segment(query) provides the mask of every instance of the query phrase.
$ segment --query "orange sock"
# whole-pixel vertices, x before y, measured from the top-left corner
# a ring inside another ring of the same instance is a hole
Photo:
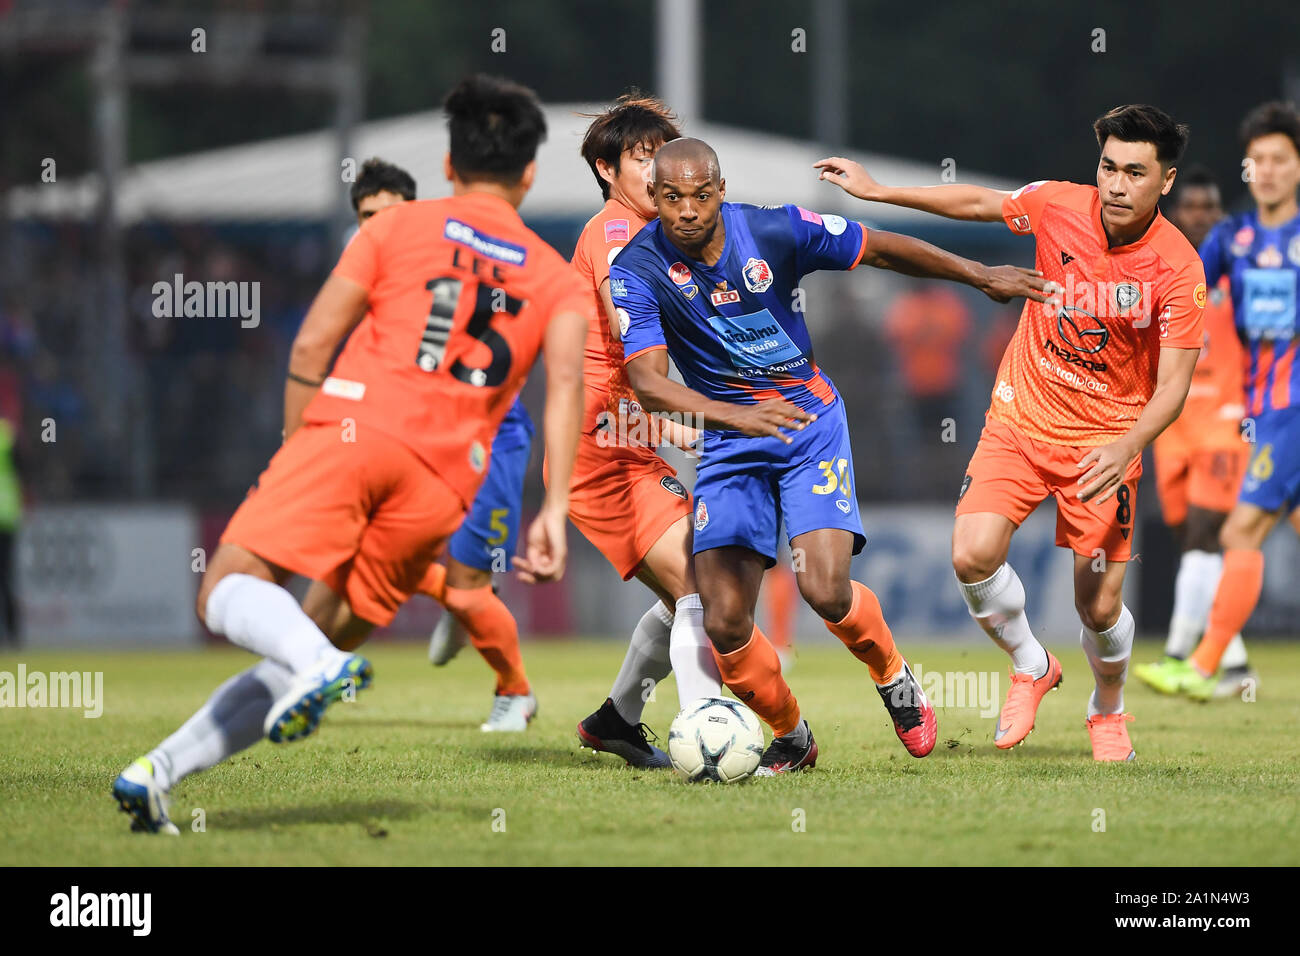
[[[472,644],[497,675],[496,694],[501,695],[520,695],[529,693],[530,687],[524,669],[519,644],[517,623],[504,603],[493,593],[490,585],[472,589],[445,588],[445,604],[467,630]]]
[[[445,597],[447,570],[445,565],[435,561],[430,564],[417,589],[421,593],[428,595],[440,603],[445,603]]]
[[[880,604],[875,594],[859,582],[852,580],[853,600],[848,616],[836,623],[826,622],[827,628],[840,639],[857,658],[867,664],[873,680],[878,685],[887,684],[899,675],[903,660],[896,647],[890,630],[884,619]]]
[[[1223,568],[1210,613],[1206,632],[1190,660],[1203,675],[1209,676],[1216,672],[1226,648],[1234,636],[1242,630],[1256,607],[1262,590],[1264,565],[1264,556],[1261,550],[1245,549],[1231,549],[1224,552]]]
[[[750,639],[744,646],[726,654],[720,654],[713,649],[723,683],[745,704],[770,726],[777,737],[788,734],[798,726],[800,717],[797,701],[781,673],[780,661],[773,646],[756,626]]]
[[[793,572],[789,568],[779,565],[769,570],[763,582],[770,638],[775,647],[785,649],[790,647],[797,589],[797,583]]]

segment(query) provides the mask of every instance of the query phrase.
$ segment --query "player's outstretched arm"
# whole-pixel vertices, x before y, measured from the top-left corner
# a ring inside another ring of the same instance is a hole
[[[1084,456],[1077,466],[1081,472],[1079,498],[1085,501],[1095,498],[1097,504],[1106,501],[1118,488],[1129,466],[1157,436],[1175,420],[1182,411],[1200,349],[1161,347],[1155,388],[1151,397],[1131,429],[1117,441],[1093,449]]]
[[[912,276],[943,279],[966,284],[978,289],[995,301],[1006,302],[1013,298],[1023,297],[1042,302],[1047,300],[1047,282],[1038,271],[1010,265],[993,267],[961,257],[925,242],[908,236],[870,229],[861,262],[866,264]]]
[[[550,479],[542,506],[527,535],[525,555],[514,560],[521,578],[531,583],[560,579],[563,574],[567,553],[566,529],[570,484],[583,413],[583,350],[588,318],[582,313],[566,306],[552,317],[547,327],[543,344],[543,354],[547,375],[547,388],[543,429]]]
[[[310,307],[291,347],[285,393],[284,416],[284,439],[288,439],[301,423],[304,410],[316,393],[326,377],[337,348],[364,316],[368,305],[368,292],[364,287],[342,276],[332,274],[326,281]]]
[[[859,163],[842,157],[828,157],[813,164],[821,180],[834,183],[856,198],[910,208],[954,219],[972,221],[1000,221],[1002,217],[1002,202],[1009,192],[971,185],[956,184],[921,187],[887,187],[877,183]]]
[[[713,400],[668,377],[668,355],[665,349],[655,349],[637,356],[626,365],[629,381],[643,408],[650,412],[665,412],[698,417],[705,428],[738,430],[749,435],[779,437],[788,444],[793,441],[781,429],[802,430],[806,424],[816,420],[816,416],[786,401],[775,399],[744,405]]]

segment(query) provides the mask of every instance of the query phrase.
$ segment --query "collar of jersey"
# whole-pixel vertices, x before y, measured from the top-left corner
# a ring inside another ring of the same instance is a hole
[[[518,220],[520,217],[517,208],[503,198],[491,193],[473,190],[457,196],[449,197],[463,201],[470,200],[488,205],[493,205],[507,212]]]

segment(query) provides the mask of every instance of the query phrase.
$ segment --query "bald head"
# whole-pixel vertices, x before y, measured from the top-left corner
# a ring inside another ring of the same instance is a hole
[[[655,154],[653,182],[648,188],[666,235],[674,245],[686,254],[712,264],[725,243],[725,227],[721,225],[721,207],[725,197],[725,185],[716,153],[708,144],[698,139],[686,138],[665,143]]]
[[[695,138],[681,138],[664,144],[654,156],[654,182],[656,187],[666,181],[690,180],[720,182],[721,176],[719,160],[713,148],[703,141]]]

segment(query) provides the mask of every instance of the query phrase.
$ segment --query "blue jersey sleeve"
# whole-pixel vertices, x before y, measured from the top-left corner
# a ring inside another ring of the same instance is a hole
[[[663,331],[659,306],[652,289],[646,281],[616,262],[610,269],[610,294],[619,320],[620,332],[623,341],[625,362],[646,351],[667,346]]]
[[[786,205],[785,209],[789,217],[797,251],[798,272],[802,275],[821,270],[851,271],[858,263],[865,249],[865,229],[860,223],[832,214],[822,215],[795,205]]]
[[[1217,285],[1224,272],[1224,237],[1229,226],[1229,222],[1225,221],[1212,228],[1198,250],[1204,269],[1207,288],[1212,289]]]

